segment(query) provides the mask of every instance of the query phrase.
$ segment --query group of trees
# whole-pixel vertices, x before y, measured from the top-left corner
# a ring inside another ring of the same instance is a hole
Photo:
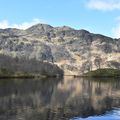
[[[31,59],[21,58],[15,57],[17,58],[12,58],[12,57],[1,54],[0,57],[0,70],[3,72],[7,71],[6,70],[11,72],[12,73],[21,72],[25,73],[40,74],[44,75],[53,76],[58,74],[63,75],[63,71],[56,65],[45,62],[38,61],[35,59]]]

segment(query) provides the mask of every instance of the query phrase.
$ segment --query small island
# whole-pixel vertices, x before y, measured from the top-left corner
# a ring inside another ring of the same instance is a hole
[[[92,71],[90,71],[84,74],[85,77],[120,77],[120,70],[118,69],[106,68],[102,68],[104,69],[99,69]]]

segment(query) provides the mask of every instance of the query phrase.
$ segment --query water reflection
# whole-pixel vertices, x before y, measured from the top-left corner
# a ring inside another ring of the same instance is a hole
[[[113,107],[119,108],[120,106],[120,80],[110,79],[105,79],[103,80],[99,79],[95,80],[91,80],[79,78],[73,78],[67,77],[62,80],[56,79],[32,80],[0,80],[0,120],[65,120],[72,119],[83,120],[83,118],[85,118],[89,120],[93,120],[96,117],[92,118],[89,116],[97,116],[102,115],[106,113],[106,111],[109,111],[113,109]]]

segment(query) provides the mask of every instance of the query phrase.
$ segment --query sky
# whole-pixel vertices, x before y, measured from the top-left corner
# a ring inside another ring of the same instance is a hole
[[[31,26],[35,24],[42,23],[51,25],[56,27],[57,26],[68,26],[72,27],[76,29],[84,29],[89,31],[93,33],[101,34],[115,38],[120,38],[120,0],[0,0],[0,28],[4,29],[5,28],[13,28],[26,29]]]

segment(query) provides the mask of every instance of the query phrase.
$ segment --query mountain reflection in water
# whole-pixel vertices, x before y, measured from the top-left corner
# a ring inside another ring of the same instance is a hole
[[[0,120],[119,120],[120,118],[120,114],[113,114],[116,113],[120,113],[120,79],[115,80],[115,79],[108,78],[104,79],[99,79],[99,77],[96,81],[95,79],[90,80],[81,78],[77,78],[67,77],[62,80],[54,78],[39,80],[27,80],[29,79],[23,80],[19,79],[17,80],[0,80]],[[108,115],[107,112],[110,111]],[[112,108],[116,108],[115,110]]]

